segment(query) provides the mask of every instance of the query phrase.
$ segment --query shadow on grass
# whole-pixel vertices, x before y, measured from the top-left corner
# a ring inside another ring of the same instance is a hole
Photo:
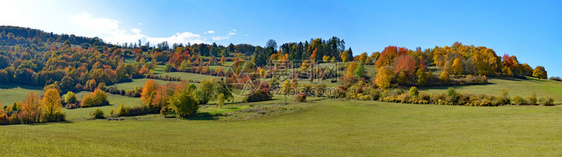
[[[0,89],[10,89],[19,88],[33,90],[43,90],[43,87],[42,86],[26,85],[15,84],[11,83],[12,84],[0,84]]]
[[[526,78],[527,77],[522,78],[508,77],[490,77],[490,78],[502,80],[517,81],[521,81],[530,80]]]
[[[193,120],[211,120],[213,121],[218,119],[217,117],[210,114],[206,112],[202,113],[197,113],[197,116],[188,118],[186,119]]]
[[[456,88],[454,89],[459,88],[473,86],[483,86],[494,85],[495,83],[488,82],[487,84],[481,84],[465,85],[442,85],[438,86],[422,87],[418,88],[421,90],[428,90],[433,89],[442,90],[446,90],[451,87]],[[405,90],[409,90],[409,88],[405,88],[407,89],[403,89]]]

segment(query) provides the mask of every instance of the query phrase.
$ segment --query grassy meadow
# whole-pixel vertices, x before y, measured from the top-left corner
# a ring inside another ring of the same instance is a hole
[[[126,117],[121,121],[95,120],[86,120],[92,110],[101,109],[107,116],[112,108],[116,111],[121,102],[126,106],[142,105],[141,99],[117,95],[107,93],[110,105],[97,107],[72,109],[63,109],[69,122],[26,125],[16,125],[0,126],[0,156],[197,156],[435,156],[562,156],[560,149],[562,145],[562,106],[516,106],[484,107],[426,105],[389,103],[370,101],[344,100],[309,97],[305,103],[295,103],[293,96],[287,98],[289,105],[284,105],[285,96],[275,96],[273,100],[255,103],[239,103],[243,98],[237,97],[222,108],[215,106],[215,101],[200,106],[199,115],[190,119],[165,118],[160,115],[151,115],[132,117]],[[508,89],[510,97],[517,96],[529,97],[535,91],[538,97],[551,96],[558,103],[562,102],[562,82],[530,78],[524,79],[489,78],[490,85],[453,86],[458,92],[493,95],[500,95],[502,88]],[[32,86],[0,85],[0,101],[4,106],[23,100],[29,91],[41,93],[43,88]],[[158,75],[165,75],[195,80],[209,79],[214,76],[178,72],[166,73],[162,71],[163,66],[159,65],[154,72]],[[133,89],[137,86],[143,86],[148,79],[136,79],[131,82],[112,85],[124,90]],[[419,88],[421,92],[437,93],[446,92],[449,86],[427,88]],[[79,99],[91,92],[83,91],[76,94]],[[172,81],[154,80],[159,84],[165,84]],[[309,83],[305,79],[298,83]],[[330,85],[329,79],[325,82]],[[373,70],[370,66],[367,70]]]
[[[302,107],[298,111],[264,118],[242,121],[183,120],[152,115],[119,121],[96,120],[30,125],[19,125],[1,126],[0,151],[3,156],[31,156],[39,154],[46,156],[215,156],[418,156],[438,155],[454,156],[561,156],[562,152],[558,150],[562,145],[561,125],[562,117],[562,107],[527,106],[477,107],[400,104],[364,101],[321,100],[312,102],[292,104]]]

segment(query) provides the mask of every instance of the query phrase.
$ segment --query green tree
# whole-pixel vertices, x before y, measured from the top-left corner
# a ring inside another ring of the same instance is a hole
[[[66,95],[65,93],[64,99],[65,97],[65,103],[69,104],[76,103],[77,99],[77,98],[73,92],[69,91]]]
[[[202,104],[206,104],[215,97],[214,86],[214,81],[212,80],[203,79],[200,84],[199,86],[200,88],[198,89],[201,93],[199,100],[201,101],[198,101]]]
[[[188,87],[184,87],[180,92],[176,92],[169,100],[168,102],[175,112],[181,117],[187,118],[188,117],[194,116],[197,114],[198,106],[199,102],[197,98],[195,97],[192,89]]]
[[[421,68],[417,70],[416,74],[418,78],[418,81],[419,85],[423,85],[422,86],[426,85],[428,78],[428,76],[426,72]]]
[[[360,64],[354,71],[356,77],[359,78],[364,78],[366,74],[366,72],[363,64]]]

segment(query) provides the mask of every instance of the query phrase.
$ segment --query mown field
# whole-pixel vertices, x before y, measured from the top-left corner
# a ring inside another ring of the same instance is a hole
[[[316,102],[296,104],[304,107],[300,111],[264,118],[242,121],[220,121],[165,119],[159,116],[147,116],[121,121],[96,120],[46,124],[1,126],[0,151],[3,156],[32,156],[36,155],[53,156],[233,156],[411,156],[429,155],[496,156],[560,156],[562,144],[561,124],[562,118],[562,107],[530,106],[478,107],[400,104],[362,101],[323,100]]]

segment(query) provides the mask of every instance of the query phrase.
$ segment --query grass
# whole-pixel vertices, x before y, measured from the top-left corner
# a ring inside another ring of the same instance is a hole
[[[206,79],[210,80],[212,78],[219,79],[224,76],[218,76],[206,75],[193,73],[179,72],[169,72],[167,73],[156,74],[162,76],[163,76],[167,75],[171,77],[179,77],[185,80],[189,80],[189,79],[193,80],[197,80],[202,81],[200,80]]]
[[[108,86],[110,87],[114,86],[121,90],[121,89],[126,90],[130,90],[128,89],[134,90],[137,86],[139,87],[144,86],[145,83],[151,79],[145,78],[141,79],[133,79],[133,81],[132,82],[128,82],[120,83],[114,85]],[[156,83],[160,85],[164,85],[170,83],[176,83],[178,82],[172,81],[166,81],[155,79],[153,79]]]
[[[41,94],[43,89],[43,87],[38,86],[18,85],[13,84],[9,84],[7,85],[0,85],[0,105],[5,105],[3,106],[11,105],[15,102],[19,101],[23,101],[27,96],[29,92],[34,92],[37,94]]]
[[[561,125],[562,117],[562,107],[527,106],[478,107],[399,104],[363,101],[322,100],[314,103],[302,103],[310,106],[296,112],[246,121],[216,121],[165,119],[160,116],[149,116],[137,120],[113,121],[97,120],[31,125],[19,125],[3,126],[0,130],[0,155],[5,156],[32,156],[40,154],[47,156],[81,156],[85,155],[100,156],[184,156],[188,154],[192,156],[412,156],[442,155],[447,156],[561,156],[559,149],[562,145]]]
[[[482,85],[460,86],[450,86],[454,88],[455,88],[457,92],[466,93],[480,94],[493,95],[500,96],[503,88],[508,89],[509,96],[512,97],[517,95],[526,98],[531,96],[534,91],[537,95],[537,97],[545,97],[549,96],[554,98],[556,103],[562,103],[562,82],[542,79],[540,80],[528,76],[526,80],[522,79],[504,78],[489,78],[490,84]],[[446,92],[449,86],[440,86],[442,87],[420,88],[420,91],[425,91],[431,93],[437,93]]]

